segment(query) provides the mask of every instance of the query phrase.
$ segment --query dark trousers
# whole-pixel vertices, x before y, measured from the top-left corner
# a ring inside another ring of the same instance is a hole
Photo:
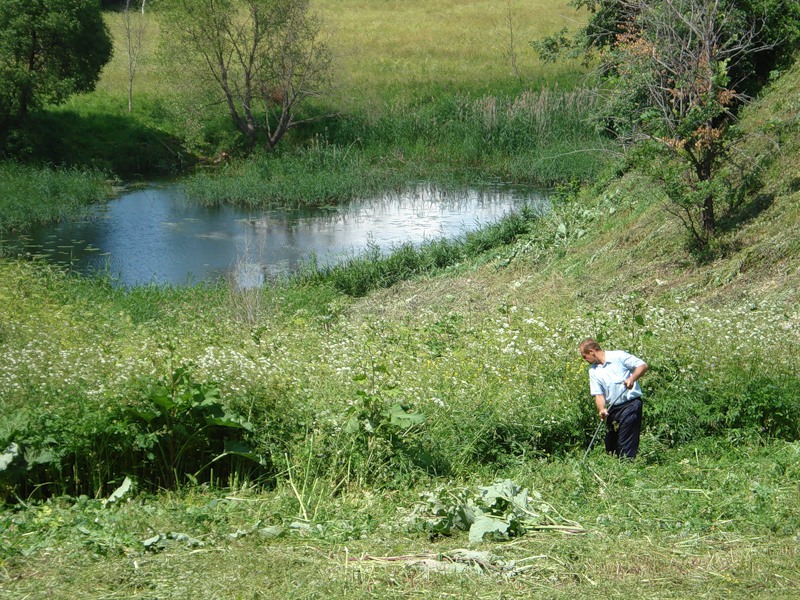
[[[642,399],[634,399],[618,407],[612,406],[606,419],[607,429],[605,440],[606,451],[622,457],[635,458],[639,447],[642,417]]]

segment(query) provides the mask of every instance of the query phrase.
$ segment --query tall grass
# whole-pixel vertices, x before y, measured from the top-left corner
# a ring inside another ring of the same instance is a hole
[[[497,222],[454,239],[438,239],[425,242],[418,246],[407,243],[391,249],[385,254],[376,246],[371,247],[361,254],[349,258],[332,266],[320,267],[310,264],[295,277],[298,282],[312,282],[329,284],[342,293],[352,297],[361,297],[376,289],[385,288],[420,275],[431,274],[443,268],[454,266],[466,261],[474,260],[489,251],[510,244],[530,232],[533,222],[541,216],[534,208],[524,207],[517,211],[505,216]]]
[[[569,180],[585,180],[597,176],[613,158],[616,146],[592,127],[591,120],[598,100],[593,91],[581,88],[571,91],[552,89],[506,97],[492,95],[475,98],[461,95],[416,102],[395,102],[374,118],[355,114],[343,116],[313,130],[310,143],[294,150],[290,147],[277,154],[257,156],[245,162],[234,161],[214,171],[190,177],[186,185],[187,196],[197,201],[214,205],[229,202],[254,206],[275,204],[314,205],[344,201],[402,187],[414,181],[427,180],[443,185],[491,180],[511,181],[545,187]]]
[[[46,167],[25,166],[11,162],[0,162],[0,231],[23,228],[32,224],[59,220],[84,214],[93,204],[106,200],[111,190],[108,180],[101,172],[75,169],[54,169]]]
[[[743,308],[698,306],[683,296],[652,303],[634,294],[612,296],[599,308],[562,307],[550,313],[527,275],[507,286],[505,297],[483,298],[467,276],[455,277],[432,306],[417,306],[412,295],[386,319],[347,311],[353,297],[452,264],[471,265],[489,249],[517,240],[506,253],[528,261],[541,244],[552,252],[578,242],[585,227],[608,212],[602,198],[596,206],[561,199],[545,217],[517,215],[460,240],[397,248],[393,254],[356,257],[349,264],[316,271],[260,290],[261,296],[235,297],[222,286],[169,291],[147,288],[128,294],[59,275],[57,271],[16,262],[0,263],[0,342],[6,359],[0,367],[0,404],[13,417],[0,430],[0,447],[18,446],[16,467],[2,475],[8,493],[33,493],[37,481],[52,482],[38,492],[99,494],[127,473],[148,488],[207,480],[214,473],[256,479],[264,485],[280,485],[287,473],[303,470],[339,489],[370,485],[380,489],[401,487],[432,474],[461,478],[486,465],[514,465],[523,456],[561,456],[586,447],[596,419],[587,393],[585,367],[574,347],[588,332],[645,358],[653,369],[646,379],[644,460],[655,460],[662,449],[711,436],[755,441],[764,436],[794,440],[800,435],[794,416],[800,408],[797,363],[786,349],[797,346],[797,315],[781,303],[767,301]],[[168,452],[190,446],[198,442],[196,463],[180,453],[187,475],[169,474]],[[204,434],[201,440],[180,438],[186,421]],[[770,364],[769,373],[742,369],[742,365]],[[471,301],[456,301],[458,294],[470,295],[479,305],[470,309]]]

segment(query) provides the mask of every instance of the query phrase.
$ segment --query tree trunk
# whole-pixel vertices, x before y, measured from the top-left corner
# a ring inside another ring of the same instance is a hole
[[[708,193],[704,199],[700,212],[701,222],[704,237],[706,242],[710,240],[714,235],[716,223],[715,221],[714,198],[712,194]],[[696,172],[699,182],[704,183],[712,180],[712,172],[713,156],[711,151],[703,152],[702,159],[697,167]]]
[[[713,198],[710,194],[705,200],[701,212],[701,216],[702,226],[707,241],[714,236],[715,224],[714,201]]]

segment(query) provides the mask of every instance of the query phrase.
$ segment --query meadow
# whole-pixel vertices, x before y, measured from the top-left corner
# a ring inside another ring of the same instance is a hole
[[[654,298],[624,293],[599,306],[593,296],[564,294],[565,277],[530,270],[530,261],[549,267],[592,251],[591,237],[559,238],[560,225],[576,222],[574,204],[566,203],[515,241],[440,272],[354,298],[325,281],[288,283],[254,291],[237,291],[221,286],[122,289],[23,262],[3,262],[0,292],[4,362],[0,370],[5,440],[16,440],[20,449],[5,472],[2,561],[5,594],[35,597],[278,597],[302,588],[307,597],[431,596],[570,597],[614,593],[670,598],[702,593],[747,596],[796,592],[800,448],[797,443],[797,360],[787,349],[797,346],[799,313],[778,299],[714,307],[685,285]],[[605,457],[599,448],[583,457],[596,420],[586,388],[586,368],[574,347],[587,332],[646,357],[652,368],[645,380],[646,428],[639,458],[631,464]],[[462,516],[497,479],[530,491],[524,520],[499,504],[492,513],[499,522],[523,527],[508,539],[499,533],[472,543]],[[615,225],[637,223],[647,211],[632,202]],[[582,203],[581,214],[607,212],[608,207]]]
[[[363,598],[767,597],[796,597],[799,592],[798,541],[800,534],[800,367],[794,350],[800,341],[797,157],[800,71],[795,67],[742,116],[741,131],[756,133],[739,152],[769,153],[758,198],[722,215],[728,223],[711,258],[689,254],[680,223],[668,216],[652,183],[633,172],[598,170],[588,185],[564,185],[546,215],[518,215],[464,239],[405,249],[387,257],[357,257],[348,264],[245,290],[227,285],[117,287],[109,277],[81,278],[33,261],[0,259],[0,495],[0,598]],[[624,348],[648,360],[642,446],[635,462],[619,462],[596,447],[584,457],[597,421],[577,343],[590,334],[607,347]],[[369,172],[371,159],[387,171],[368,185],[403,181],[369,153],[382,135],[358,154],[323,139],[280,155],[222,167],[251,189],[272,185],[270,196],[292,204],[294,191],[318,174],[340,192],[319,194],[323,202],[359,193],[334,174]],[[417,2],[346,2],[354,11],[334,11],[334,2],[318,4],[342,32],[358,21],[350,61],[378,28],[410,57],[419,57],[414,43],[400,43],[397,15],[480,32],[463,3],[440,1],[436,15]],[[442,66],[431,56],[429,68],[410,73],[423,91],[453,72],[454,96],[419,105],[425,111],[474,109],[472,120],[487,106],[481,81],[505,81],[506,63],[457,62],[466,51],[492,54],[473,37]],[[357,123],[401,122],[383,113],[381,101],[404,93],[388,61],[349,72],[377,95],[351,94]],[[484,173],[487,155],[508,171],[509,158],[489,152],[460,172],[456,161],[435,165],[442,178]],[[428,132],[441,148],[472,135],[454,119]],[[225,201],[224,183],[202,174],[190,182],[211,203]],[[532,106],[545,95],[557,105],[579,89],[558,96],[531,89]],[[403,127],[385,148],[410,148]],[[264,198],[252,192],[232,197],[256,205]],[[779,135],[781,152],[773,152],[764,132]],[[449,38],[430,35],[430,45]]]

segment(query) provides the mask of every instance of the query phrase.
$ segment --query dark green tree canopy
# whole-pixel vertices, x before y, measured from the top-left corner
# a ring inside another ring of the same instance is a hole
[[[0,0],[0,126],[12,125],[22,119],[29,111],[45,104],[63,102],[69,95],[93,90],[103,67],[111,58],[113,46],[111,36],[104,22],[98,0]]]

